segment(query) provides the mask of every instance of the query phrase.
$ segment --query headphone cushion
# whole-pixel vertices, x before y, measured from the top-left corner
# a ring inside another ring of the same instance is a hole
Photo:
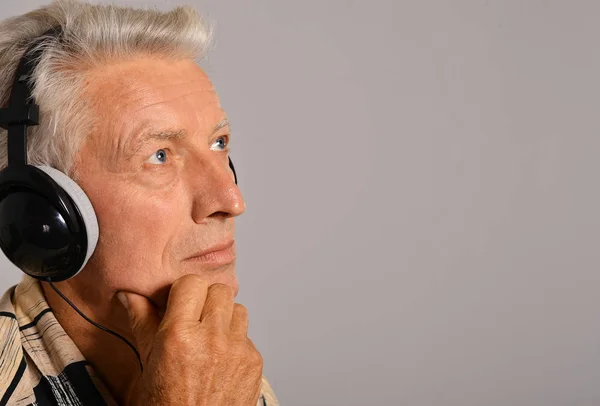
[[[47,174],[68,194],[79,210],[83,219],[86,230],[87,238],[87,251],[85,259],[80,270],[84,267],[94,251],[98,241],[99,229],[97,218],[91,202],[81,187],[72,179],[62,172],[54,168],[46,166],[35,166]]]

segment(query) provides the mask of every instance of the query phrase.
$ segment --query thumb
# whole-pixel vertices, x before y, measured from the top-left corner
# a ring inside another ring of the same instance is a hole
[[[117,296],[127,311],[131,330],[136,343],[137,349],[142,359],[143,364],[146,364],[149,357],[160,321],[157,310],[150,300],[144,296],[129,292],[120,291]]]

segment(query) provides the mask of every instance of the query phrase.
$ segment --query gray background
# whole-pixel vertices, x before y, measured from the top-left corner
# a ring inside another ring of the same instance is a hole
[[[524,405],[596,405],[600,403],[600,272],[598,194],[600,109],[600,3],[592,1],[484,1],[200,0],[191,2],[216,24],[216,47],[202,65],[212,78],[231,119],[234,138],[232,153],[248,208],[238,222],[238,268],[241,290],[237,300],[250,310],[250,335],[265,358],[265,371],[283,405]],[[30,10],[46,1],[2,0],[2,17]],[[19,273],[5,264],[0,288],[16,283]],[[122,4],[157,5],[163,10],[180,1],[130,1]]]

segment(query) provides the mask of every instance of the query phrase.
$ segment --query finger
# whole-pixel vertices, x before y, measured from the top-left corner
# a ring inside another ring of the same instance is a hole
[[[129,318],[130,326],[134,338],[136,342],[136,348],[140,354],[143,364],[146,363],[152,349],[153,343],[160,321],[157,310],[150,300],[144,296],[129,292],[118,292],[117,296],[126,309]]]
[[[242,304],[235,303],[234,305],[231,323],[230,326],[230,332],[231,336],[241,339],[245,339],[247,337],[248,325],[248,313],[246,308]]]
[[[169,324],[175,322],[183,322],[188,321],[199,322],[207,296],[208,282],[195,275],[190,274],[177,279],[172,285],[170,289],[163,321],[164,324]]]
[[[234,298],[233,290],[227,285],[219,283],[214,283],[208,289],[208,293],[206,301],[200,320],[221,332],[229,332],[233,312]]]

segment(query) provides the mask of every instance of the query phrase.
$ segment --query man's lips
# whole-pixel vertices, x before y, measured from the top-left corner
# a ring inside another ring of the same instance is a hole
[[[235,240],[227,240],[212,247],[206,250],[196,253],[189,257],[184,259],[185,262],[191,262],[198,263],[209,266],[222,266],[231,263],[236,258],[235,245]]]

